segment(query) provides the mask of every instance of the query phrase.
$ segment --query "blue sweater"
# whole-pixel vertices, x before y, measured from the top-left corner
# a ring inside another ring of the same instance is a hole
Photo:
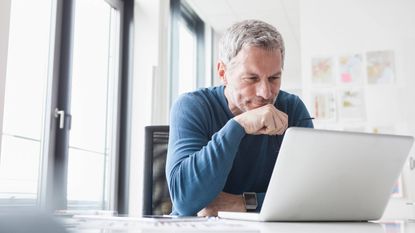
[[[224,94],[224,86],[215,87],[202,89],[182,95],[174,104],[171,111],[169,143],[166,165],[166,175],[173,206],[173,215],[193,215],[213,201],[221,191],[233,194],[241,194],[245,192],[256,192],[259,204],[258,210],[260,209],[279,151],[283,136],[255,135],[246,134],[242,126],[233,119],[234,115],[231,112]],[[280,90],[275,104],[276,108],[288,114],[288,126],[314,127],[311,120],[300,121],[310,116],[303,102],[296,96]]]

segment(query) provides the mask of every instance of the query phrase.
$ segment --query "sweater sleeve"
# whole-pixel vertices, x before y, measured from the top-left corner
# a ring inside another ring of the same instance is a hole
[[[305,105],[302,100],[298,97],[296,95],[293,114],[294,121],[291,122],[291,125],[297,127],[314,128],[313,122],[312,119],[315,119],[311,117]]]
[[[288,114],[289,126],[290,127],[300,127],[313,128],[313,122],[307,109],[305,105],[301,99],[298,96],[284,92],[283,91],[279,97],[276,107],[276,108]]]
[[[167,160],[166,165],[166,175],[174,210],[173,214],[184,215],[193,215],[213,201],[222,190],[225,185],[241,140],[245,136],[245,132],[241,126],[233,119],[229,120],[222,128],[210,137],[209,133],[212,126],[211,117],[207,106],[203,106],[203,101],[198,100],[195,95],[187,94],[178,99],[172,108],[171,113],[169,143]]]

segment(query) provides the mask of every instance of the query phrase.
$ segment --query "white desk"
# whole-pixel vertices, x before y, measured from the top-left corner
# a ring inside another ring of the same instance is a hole
[[[207,221],[171,222],[148,221],[146,222],[127,218],[109,219],[91,219],[73,218],[64,220],[68,233],[129,233],[140,232],[144,233],[165,232],[175,233],[184,232],[224,232],[275,233],[355,233],[415,233],[415,222],[409,221],[390,221],[368,222],[348,222],[318,223],[298,223],[276,222],[270,222],[266,223],[228,220],[218,219],[211,219]]]

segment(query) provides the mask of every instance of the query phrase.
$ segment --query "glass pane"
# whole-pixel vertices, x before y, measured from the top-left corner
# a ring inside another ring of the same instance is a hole
[[[183,93],[195,90],[197,77],[196,76],[196,38],[195,36],[182,21],[179,21],[179,86],[178,93],[179,95]]]
[[[106,152],[105,151],[106,109],[107,99],[109,46],[110,14],[110,7],[105,1],[99,0],[76,0],[75,17],[74,48],[73,65],[71,106],[72,122],[70,136],[70,146],[81,148],[102,153]],[[94,17],[90,16],[93,11]]]
[[[41,157],[40,146],[43,139],[43,118],[44,114],[45,94],[48,78],[48,65],[51,11],[52,0],[37,1],[23,0],[12,0],[11,5],[10,24],[6,82],[3,127],[1,142],[0,171],[0,194],[2,198],[37,198],[39,163]]]
[[[76,149],[69,149],[70,158],[67,165],[70,169],[68,176],[68,198],[69,202],[68,209],[92,208],[93,209],[97,208],[102,209],[102,205],[104,184],[104,167],[105,163],[103,155]]]
[[[0,198],[6,198],[11,200],[9,201],[15,201],[19,199],[35,199],[37,196],[37,188],[39,169],[39,163],[40,159],[39,157],[40,145],[38,140],[30,140],[23,138],[14,137],[14,136],[3,135],[2,139],[3,145],[2,143],[1,154],[2,154],[0,166]]]
[[[72,119],[69,143],[68,188],[68,208],[73,209],[85,208],[102,209],[108,208],[108,198],[109,186],[108,181],[109,167],[106,162],[114,153],[113,144],[113,127],[116,123],[116,95],[118,76],[117,67],[118,55],[118,40],[114,39],[118,36],[119,15],[117,11],[111,8],[105,0],[78,0],[75,5],[74,48],[71,99],[71,109]],[[94,17],[90,16],[92,12]]]

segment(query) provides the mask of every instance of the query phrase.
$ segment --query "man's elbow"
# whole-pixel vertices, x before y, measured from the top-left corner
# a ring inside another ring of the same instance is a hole
[[[176,214],[180,216],[194,216],[207,204],[204,200],[204,196],[197,187],[189,181],[185,182],[180,178],[180,174],[177,169],[175,170],[167,171],[169,175],[167,176],[168,184],[170,195],[174,210],[173,214]]]
[[[195,195],[192,195],[186,192],[179,188],[169,187],[169,190],[172,195],[171,195],[174,212],[176,214],[180,216],[195,216],[199,210],[203,208],[201,203],[197,201],[197,198],[195,198]]]
[[[176,214],[180,216],[195,216],[199,210],[195,208],[195,204],[190,201],[182,202],[184,201],[172,201],[173,203],[173,207],[175,211]]]

